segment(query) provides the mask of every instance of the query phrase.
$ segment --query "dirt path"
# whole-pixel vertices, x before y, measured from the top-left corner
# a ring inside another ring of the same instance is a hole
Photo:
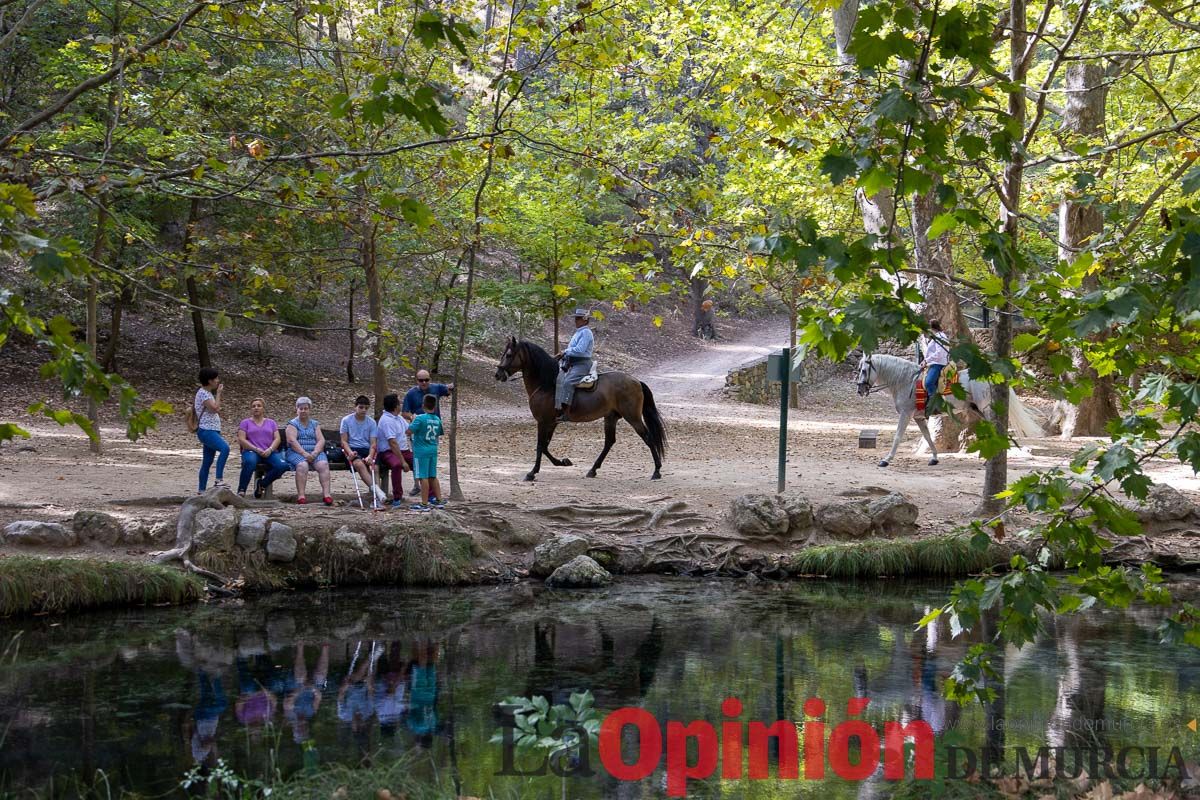
[[[655,390],[668,425],[669,448],[661,482],[648,480],[653,465],[646,448],[626,425],[619,426],[617,442],[596,480],[584,476],[602,445],[602,423],[566,426],[554,438],[553,453],[574,459],[574,467],[556,468],[545,463],[535,484],[522,480],[534,460],[535,431],[520,383],[487,384],[495,364],[474,363],[475,386],[464,386],[460,424],[460,474],[468,501],[532,506],[553,503],[612,503],[636,506],[681,499],[719,525],[732,498],[748,491],[775,491],[778,432],[777,409],[732,402],[719,393],[727,371],[785,342],[787,325],[777,320],[757,323],[737,338],[696,344],[691,352],[640,365],[633,371]],[[965,519],[978,503],[983,469],[975,455],[951,454],[934,467],[913,452],[919,434],[911,427],[894,464],[885,470],[876,466],[882,450],[858,450],[858,430],[867,426],[881,429],[879,448],[889,447],[896,419],[886,396],[856,397],[850,375],[837,372],[805,389],[789,426],[788,488],[820,500],[875,487],[907,493],[922,509],[921,524],[929,530],[945,529]],[[127,442],[118,428],[105,427],[106,447],[102,457],[89,454],[85,437],[73,430],[35,422],[29,451],[19,443],[0,449],[0,523],[29,517],[62,518],[80,508],[95,508],[139,497],[181,495],[194,491],[200,452],[193,437],[175,420],[168,420],[161,429],[137,442]],[[1011,475],[1063,463],[1078,444],[1045,439],[1011,454]],[[1200,487],[1184,467],[1166,464],[1154,476],[1187,491]],[[354,501],[354,487],[347,472],[334,474],[334,494],[342,502]],[[290,475],[280,481],[277,497],[289,504],[295,492]],[[332,398],[317,414],[326,427],[336,424]],[[239,460],[235,452],[230,458],[225,478],[236,484]],[[129,517],[148,513],[130,505],[114,505],[112,510]],[[286,505],[287,514],[313,513],[311,508]],[[275,411],[286,404],[282,396],[267,398]],[[226,434],[235,429],[227,419]]]

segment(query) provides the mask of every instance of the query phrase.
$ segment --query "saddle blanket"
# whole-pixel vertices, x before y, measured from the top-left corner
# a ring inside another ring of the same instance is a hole
[[[938,386],[938,392],[945,397],[953,394],[952,387],[959,382],[958,369],[952,362],[946,366],[939,377]],[[915,398],[917,411],[924,411],[927,403],[928,398],[924,385],[924,379],[927,368],[920,371],[915,380]]]

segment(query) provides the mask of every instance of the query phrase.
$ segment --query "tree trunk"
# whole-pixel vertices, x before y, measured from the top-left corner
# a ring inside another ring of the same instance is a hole
[[[105,199],[102,195],[97,211],[95,234],[91,255],[93,268],[88,278],[86,324],[86,343],[90,359],[95,360],[97,356],[98,334],[98,282],[95,272],[96,265],[102,263],[107,238],[106,232],[109,215],[103,203]],[[98,404],[94,398],[89,397],[87,403],[87,416],[93,428],[93,433],[89,446],[92,453],[100,454],[102,448],[98,416]]]
[[[704,296],[709,286],[708,280],[700,276],[694,276],[689,278],[691,309],[693,321],[693,335],[698,337],[703,320],[703,313],[702,304],[705,298]]]
[[[101,360],[101,367],[107,372],[114,371],[116,358],[119,348],[122,320],[124,307],[133,302],[133,292],[131,284],[126,284],[114,299],[111,311],[109,340]]]
[[[789,344],[790,362],[789,366],[794,365],[796,357],[799,296],[798,287],[793,285],[791,300],[789,304]],[[789,407],[793,409],[799,409],[799,385],[792,380],[789,384]]]
[[[1012,146],[1002,179],[1001,221],[1007,251],[992,265],[1002,281],[1004,300],[1002,307],[998,308],[992,346],[994,360],[1006,360],[1011,356],[1013,306],[1011,302],[1017,279],[1019,224],[1021,189],[1025,159],[1023,147],[1019,139]],[[1010,0],[1010,17],[1012,24],[1009,79],[1013,88],[1008,91],[1008,112],[1014,130],[1023,131],[1026,119],[1026,102],[1024,88],[1027,68],[1023,59],[1028,37],[1026,0]],[[995,497],[1007,487],[1007,448],[986,461],[981,508],[982,513],[993,515],[1003,510],[1004,501]],[[990,420],[1001,435],[1008,436],[1010,382],[1003,380],[992,385]]]
[[[373,342],[372,365],[374,397],[375,408],[382,408],[384,398],[387,394],[387,381],[384,350],[384,337],[381,282],[378,270],[376,243],[377,227],[367,216],[362,222],[360,252],[367,288],[370,326],[374,335]]]
[[[199,363],[201,368],[207,368],[212,366],[202,312],[199,308],[201,300],[197,283],[194,276],[190,272],[191,267],[186,265],[184,269],[188,272],[185,283],[189,303],[192,307],[191,312],[193,331],[197,349]],[[190,205],[188,218],[184,230],[182,246],[182,251],[185,262],[191,260],[189,251],[193,228],[197,221],[199,206],[199,199],[193,199]]]
[[[346,367],[347,382],[352,385],[355,381],[354,367],[355,351],[357,334],[354,315],[355,307],[354,301],[355,295],[355,281],[351,280],[348,289],[348,325],[349,329],[348,340],[348,355]],[[382,407],[376,404],[377,409]]]
[[[1071,62],[1066,69],[1066,107],[1063,125],[1064,132],[1082,137],[1091,137],[1103,131],[1105,122],[1107,90],[1104,67],[1090,62]],[[1066,405],[1061,437],[1068,439],[1077,436],[1104,435],[1107,423],[1119,415],[1111,377],[1101,377],[1087,362],[1082,350],[1076,348],[1072,353],[1075,369],[1074,380],[1086,379],[1092,382],[1093,392],[1076,406]],[[1059,206],[1059,260],[1072,261],[1093,245],[1103,227],[1103,214],[1095,206],[1064,197]],[[1095,290],[1099,282],[1095,273],[1084,276],[1082,288],[1084,292]]]
[[[869,196],[861,190],[856,190],[855,196],[862,218],[865,232],[876,236],[876,249],[892,249],[896,244],[895,232],[891,228],[895,213],[895,203],[892,189],[887,187]],[[855,64],[855,57],[849,50],[858,14],[859,0],[844,0],[833,10],[833,23],[838,60],[849,72]],[[895,280],[890,272],[886,275],[889,280]]]
[[[434,373],[438,373],[440,361],[443,352],[448,330],[449,313],[453,289],[458,279],[457,265],[456,270],[451,276],[447,288],[442,311],[437,343],[428,369]]]
[[[944,234],[931,241],[927,234],[934,218],[945,210],[936,200],[936,185],[926,193],[914,195],[912,209],[912,232],[914,244],[914,264],[918,269],[937,274],[918,273],[917,283],[924,301],[918,309],[927,320],[938,319],[950,340],[972,340],[973,336],[961,308],[959,298],[950,279],[954,273],[950,235]],[[963,432],[972,426],[965,426],[946,413],[930,418],[929,425],[938,452],[952,452],[960,450],[963,444]]]

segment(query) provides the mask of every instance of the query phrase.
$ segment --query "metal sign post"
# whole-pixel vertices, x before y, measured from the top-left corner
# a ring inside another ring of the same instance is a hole
[[[768,356],[767,375],[767,381],[778,381],[780,385],[780,426],[778,456],[777,493],[781,493],[785,490],[786,476],[787,436],[788,415],[791,371],[791,349],[786,347],[777,353],[773,353]]]

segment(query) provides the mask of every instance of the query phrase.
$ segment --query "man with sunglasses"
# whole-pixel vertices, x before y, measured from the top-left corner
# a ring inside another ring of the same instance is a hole
[[[440,418],[440,398],[448,396],[454,391],[455,385],[432,382],[428,370],[421,369],[416,372],[416,385],[408,390],[402,402],[401,415],[406,421],[411,422],[418,415],[424,413],[423,408],[424,396],[432,395],[439,400],[439,404],[432,413]],[[420,493],[419,484],[410,491],[410,495],[416,495]]]

